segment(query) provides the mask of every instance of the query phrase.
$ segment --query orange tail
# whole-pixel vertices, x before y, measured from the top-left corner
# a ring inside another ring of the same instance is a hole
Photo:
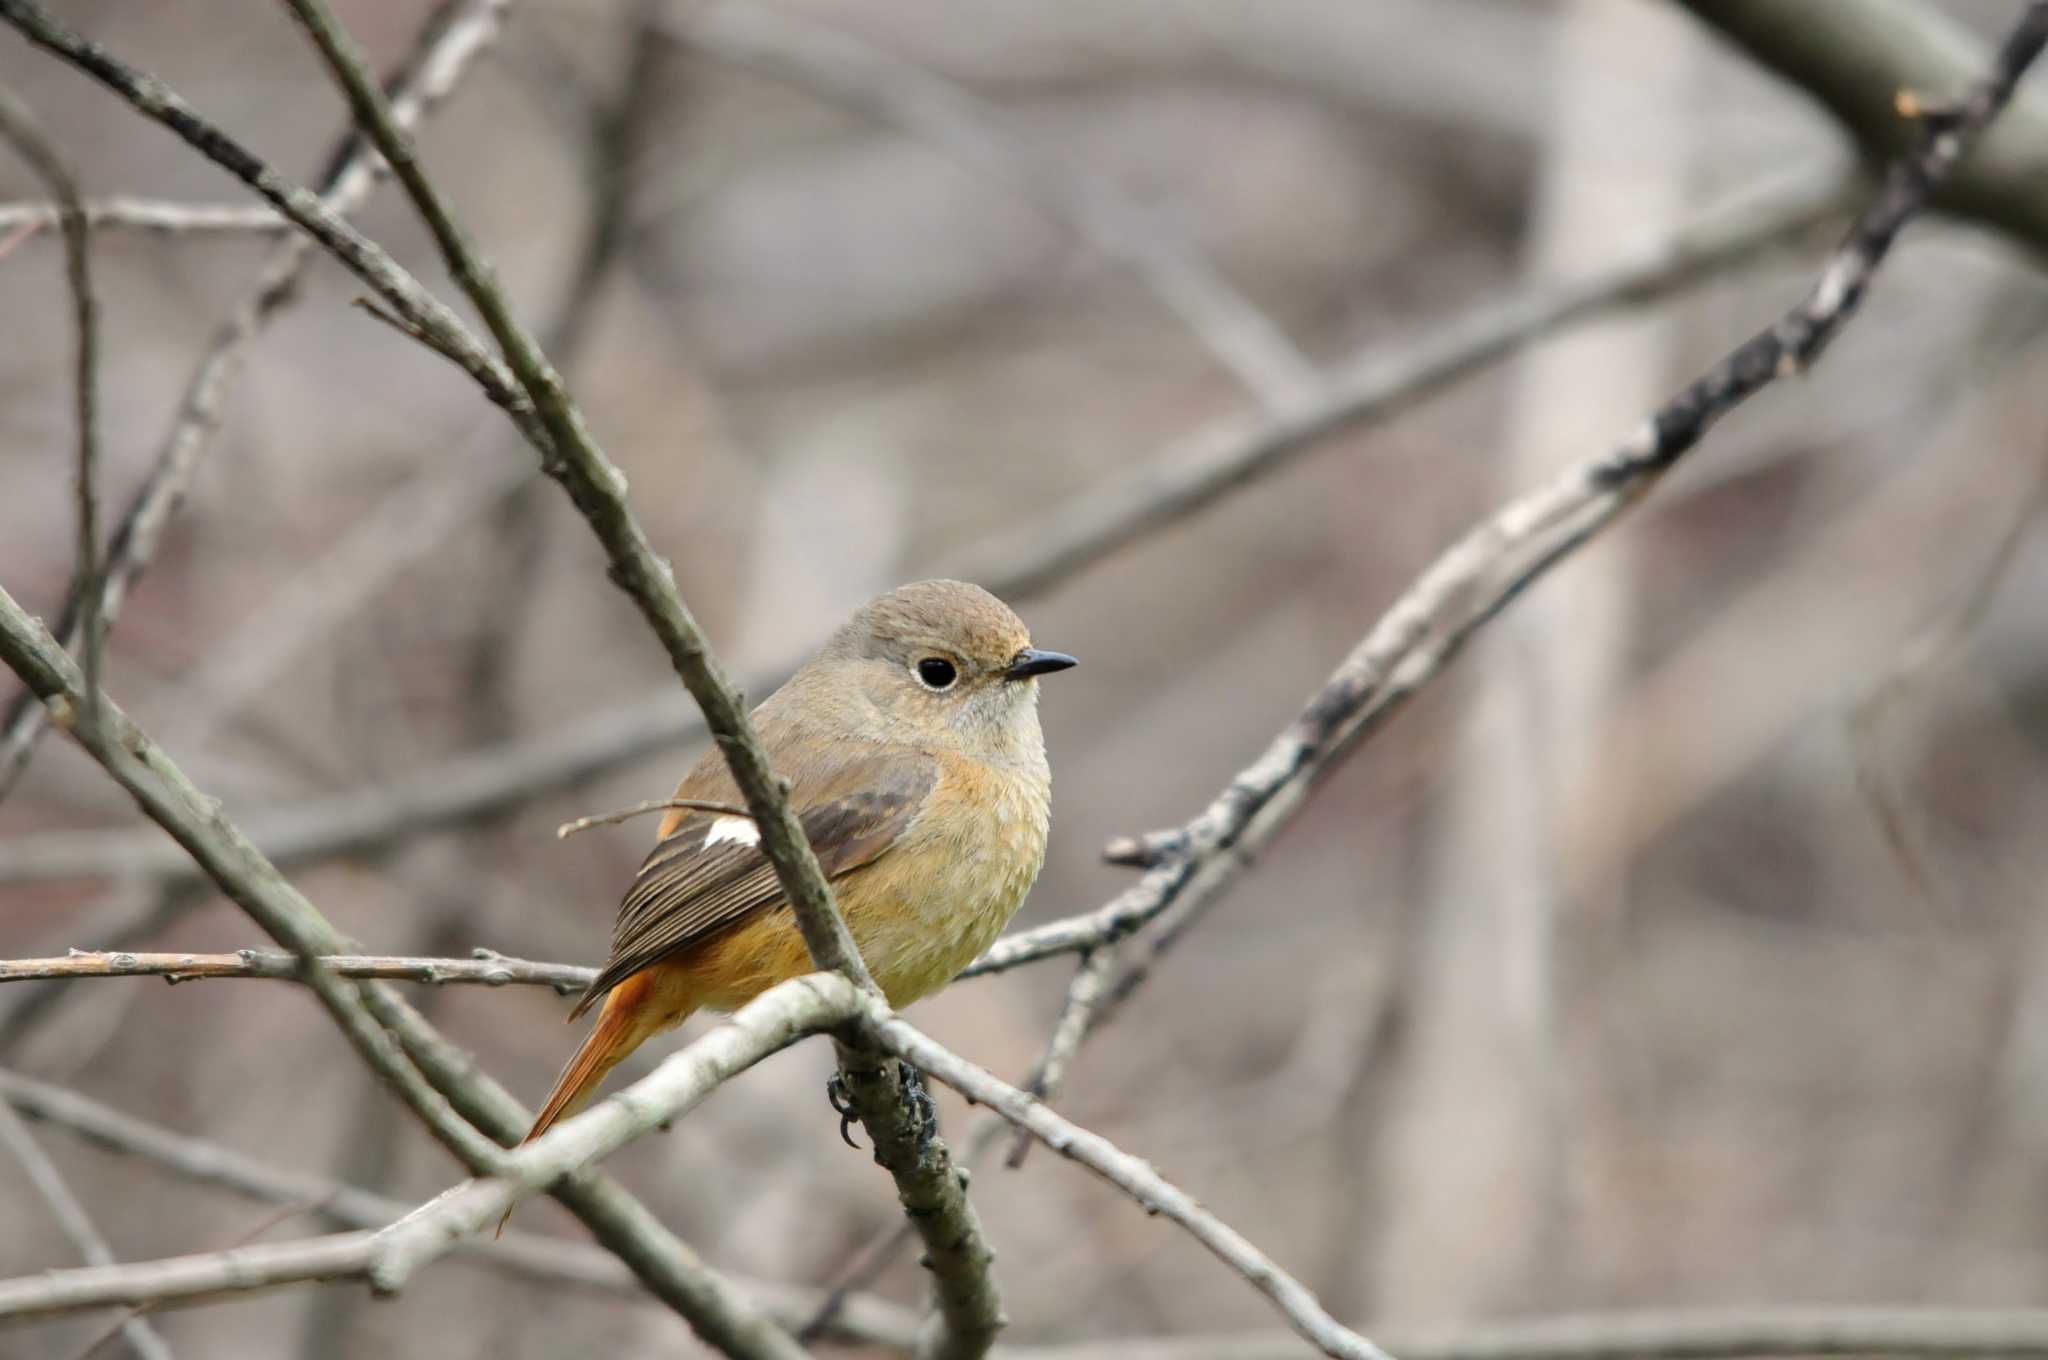
[[[564,1069],[521,1144],[534,1141],[557,1122],[582,1110],[609,1072],[649,1036],[676,1023],[675,1017],[662,1015],[660,1007],[652,1004],[641,975],[628,979],[606,996],[598,1021]],[[511,1213],[509,1209],[497,1228],[500,1234]]]

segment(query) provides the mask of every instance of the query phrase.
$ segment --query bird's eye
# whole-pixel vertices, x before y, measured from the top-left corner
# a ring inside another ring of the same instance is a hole
[[[957,670],[953,663],[942,657],[933,656],[922,659],[916,663],[915,670],[922,683],[934,690],[944,690],[952,686],[957,677]]]

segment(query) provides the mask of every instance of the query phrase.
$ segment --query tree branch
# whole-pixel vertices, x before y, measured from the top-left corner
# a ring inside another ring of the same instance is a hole
[[[95,230],[124,229],[171,235],[226,233],[254,233],[272,235],[291,230],[291,223],[271,209],[237,204],[180,203],[124,196],[83,199],[81,206],[88,225]],[[32,232],[59,225],[63,209],[59,203],[37,202],[0,202],[0,234],[25,229]]]
[[[73,951],[62,957],[0,960],[0,983],[52,979],[158,976],[174,983],[214,979],[245,978],[299,981],[302,961],[290,953],[245,949],[228,954]],[[519,984],[547,986],[566,996],[582,990],[597,974],[594,968],[512,958],[480,947],[472,958],[413,958],[348,954],[318,956],[318,962],[338,977],[386,979],[433,984],[477,984],[491,987]]]
[[[1811,230],[1845,210],[1851,188],[1839,184],[1785,191],[1745,210],[1717,212],[1648,257],[1579,283],[1537,288],[1502,302],[1486,304],[1423,335],[1371,348],[1333,370],[1315,410],[1284,420],[1264,415],[1226,419],[1170,446],[1131,473],[1065,501],[989,553],[938,571],[978,581],[1006,599],[1029,596],[1279,468],[1328,439],[1393,414],[1553,330],[1666,296]],[[280,863],[289,864],[380,847],[560,791],[657,749],[703,738],[702,718],[666,688],[635,704],[616,706],[567,726],[449,761],[379,787],[314,799],[251,824],[252,836]],[[176,878],[193,872],[188,858],[151,833],[47,832],[0,844],[0,883],[107,876]],[[791,657],[755,687],[769,687],[795,667]]]

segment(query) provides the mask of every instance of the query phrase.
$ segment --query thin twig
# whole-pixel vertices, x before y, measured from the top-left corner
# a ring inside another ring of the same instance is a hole
[[[222,233],[275,235],[291,230],[291,223],[270,208],[237,204],[180,203],[124,196],[85,199],[81,206],[88,223],[94,230],[131,229],[173,236]],[[59,203],[13,202],[0,204],[0,233],[26,228],[31,232],[58,225],[63,210]]]
[[[1032,595],[1359,425],[1387,417],[1553,330],[1667,296],[1804,234],[1845,210],[1851,187],[1802,185],[1743,211],[1717,213],[1640,260],[1578,283],[1537,288],[1503,302],[1487,303],[1421,336],[1371,348],[1335,369],[1317,409],[1294,419],[1232,417],[1173,444],[1125,476],[1074,496],[975,562],[944,565],[932,572],[979,581],[1005,599]],[[378,848],[561,791],[661,748],[704,738],[702,717],[668,687],[637,702],[617,705],[569,725],[436,765],[386,785],[313,799],[252,823],[252,834],[279,863],[291,864]],[[153,833],[46,832],[0,845],[0,883],[110,876],[177,878],[193,872],[189,860]],[[795,668],[792,658],[766,669],[755,690],[771,687]]]
[[[557,838],[564,838],[596,826],[617,824],[658,811],[682,809],[713,812],[752,820],[752,815],[747,809],[719,801],[681,798],[670,798],[644,801],[616,811],[582,817],[559,825],[556,832]]]
[[[301,961],[290,953],[246,949],[228,954],[73,951],[62,957],[0,960],[0,984],[32,980],[158,976],[172,983],[213,979],[301,980]],[[318,962],[338,977],[387,979],[432,984],[473,984],[493,987],[518,984],[548,986],[565,996],[579,991],[594,979],[597,969],[582,966],[530,961],[479,949],[471,959],[322,954]]]
[[[114,1266],[117,1258],[68,1183],[13,1108],[0,1101],[0,1143],[7,1145],[63,1232],[91,1267]],[[146,1360],[172,1360],[173,1354],[159,1332],[143,1317],[133,1316],[124,1319],[117,1329],[137,1355]]]
[[[1117,961],[1118,945],[1104,944],[1084,954],[1067,991],[1067,995],[1035,1074],[1024,1087],[1035,1098],[1050,1103],[1063,1091],[1069,1069],[1086,1036],[1094,1028],[1096,1011],[1104,999],[1107,983]],[[1030,1143],[1027,1135],[1020,1133],[1004,1164],[1012,1170],[1021,1167]]]
[[[76,449],[75,468],[77,579],[85,584],[80,643],[85,687],[84,722],[96,722],[104,643],[98,599],[101,572],[97,500],[97,425],[98,327],[90,264],[91,229],[76,179],[65,158],[39,126],[31,110],[5,87],[0,85],[0,137],[9,141],[56,198],[73,314],[74,369],[73,384]]]

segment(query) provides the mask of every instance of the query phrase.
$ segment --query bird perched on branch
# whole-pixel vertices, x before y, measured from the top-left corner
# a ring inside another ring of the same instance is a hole
[[[1073,656],[1034,648],[1024,624],[1005,604],[975,585],[939,580],[909,584],[864,605],[790,681],[753,711],[753,721],[775,771],[791,782],[790,804],[816,854],[863,959],[892,1006],[900,1007],[939,990],[989,945],[1015,912],[1041,869],[1048,831],[1050,776],[1037,710],[1037,677],[1076,665]],[[608,961],[572,1013],[572,1020],[602,1000],[598,1023],[566,1067],[527,1135],[529,1141],[584,1106],[606,1074],[648,1037],[680,1024],[696,1010],[732,1011],[773,985],[811,971],[812,963],[750,817],[730,812],[672,808],[620,909]],[[699,760],[677,787],[676,800],[732,805],[743,801],[722,756],[715,748]]]

